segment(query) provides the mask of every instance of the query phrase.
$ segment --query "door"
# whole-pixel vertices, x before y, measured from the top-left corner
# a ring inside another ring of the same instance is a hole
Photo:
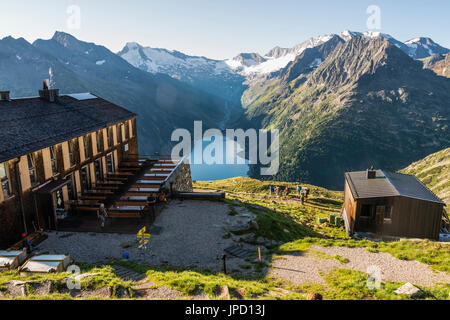
[[[90,178],[89,168],[88,166],[84,166],[81,170],[81,186],[82,192],[83,194],[87,192],[90,188]]]
[[[108,173],[110,173],[114,172],[114,158],[112,153],[110,153],[106,156],[106,160]]]
[[[101,159],[97,159],[95,162],[95,171],[96,181],[99,182],[103,180],[103,170],[102,161]]]
[[[382,232],[383,230],[383,226],[385,214],[386,207],[384,205],[382,206],[376,206],[376,231],[378,232]]]

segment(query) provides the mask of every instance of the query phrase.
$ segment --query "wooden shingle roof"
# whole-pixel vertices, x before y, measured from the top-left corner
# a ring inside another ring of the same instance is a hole
[[[431,191],[412,175],[389,172],[381,170],[376,170],[376,175],[374,179],[367,179],[367,171],[345,172],[345,178],[348,183],[354,199],[363,199],[400,196],[438,203],[445,205],[446,204]]]
[[[135,118],[136,114],[103,99],[94,96],[87,99],[77,99],[68,95],[61,95],[57,102],[50,102],[39,97],[14,99],[7,101],[0,101],[0,163],[86,134],[120,122]]]

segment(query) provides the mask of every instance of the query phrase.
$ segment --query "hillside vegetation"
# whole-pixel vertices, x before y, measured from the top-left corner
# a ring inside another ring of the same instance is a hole
[[[252,166],[249,176],[260,179],[272,179],[282,181],[302,181],[334,189],[343,188],[343,172],[355,170],[364,170],[372,165],[391,171],[398,170],[414,161],[449,145],[449,120],[450,83],[448,79],[436,76],[432,71],[423,69],[421,63],[414,60],[388,41],[356,37],[345,43],[337,44],[335,48],[315,70],[306,70],[301,66],[290,65],[286,78],[269,80],[254,87],[244,94],[247,120],[266,129],[280,129],[280,170],[275,177],[260,177],[257,166]]]
[[[414,175],[450,207],[450,148],[448,148],[432,154],[419,161],[413,163],[399,172]]]

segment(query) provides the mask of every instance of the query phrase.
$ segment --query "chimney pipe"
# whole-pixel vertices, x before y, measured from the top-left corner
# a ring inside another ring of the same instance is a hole
[[[0,91],[0,101],[9,101],[10,99],[10,91]]]
[[[48,79],[44,79],[43,82],[43,89],[41,90],[39,90],[39,94],[40,98],[44,99],[50,102],[56,102],[58,101],[59,93],[59,89],[49,89],[49,81]]]
[[[376,177],[376,171],[372,165],[368,170],[367,168],[367,179],[375,179]]]

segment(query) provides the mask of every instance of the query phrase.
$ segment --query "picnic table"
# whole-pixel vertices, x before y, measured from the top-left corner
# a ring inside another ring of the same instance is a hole
[[[119,171],[115,172],[110,172],[109,171],[108,176],[130,176],[135,175],[131,172],[125,171]]]

